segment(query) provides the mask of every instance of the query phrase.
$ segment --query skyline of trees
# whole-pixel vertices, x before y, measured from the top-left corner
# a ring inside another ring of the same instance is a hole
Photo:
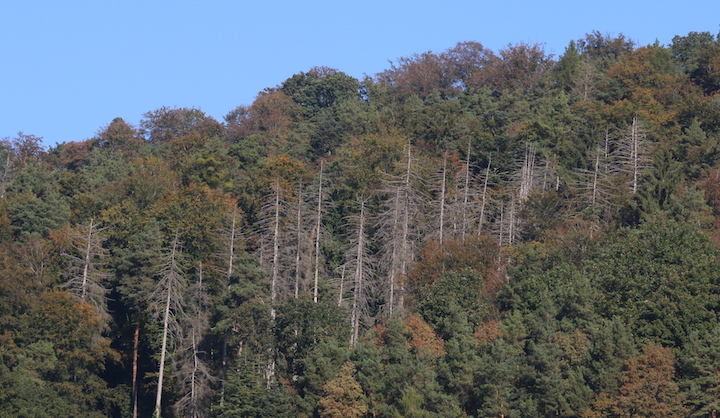
[[[371,416],[657,416],[705,417],[718,407],[716,389],[720,360],[713,353],[720,317],[720,104],[720,38],[704,32],[678,36],[670,46],[639,46],[624,37],[593,32],[570,43],[561,57],[548,56],[540,45],[515,44],[494,53],[476,42],[462,42],[440,53],[427,52],[401,58],[380,74],[359,81],[335,69],[316,66],[260,93],[253,104],[236,108],[221,123],[197,109],[163,107],[146,113],[137,127],[115,118],[92,139],[42,149],[40,138],[23,134],[0,141],[0,416],[190,416],[194,417]]]

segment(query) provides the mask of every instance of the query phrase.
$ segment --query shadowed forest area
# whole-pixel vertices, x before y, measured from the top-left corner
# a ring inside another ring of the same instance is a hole
[[[440,53],[427,52],[397,59],[383,72],[359,81],[337,69],[316,66],[260,93],[252,104],[234,109],[221,122],[194,108],[162,108],[146,112],[137,127],[115,118],[91,139],[44,148],[39,137],[21,133],[0,143],[0,417],[14,417],[711,417],[720,405],[720,37],[704,31],[675,37],[670,45],[637,45],[626,37],[593,32],[569,44],[561,57],[548,56],[541,45],[513,44],[494,52],[475,42],[462,42]]]

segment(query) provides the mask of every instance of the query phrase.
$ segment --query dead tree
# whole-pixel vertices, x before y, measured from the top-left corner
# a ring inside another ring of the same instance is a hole
[[[318,188],[316,219],[314,231],[315,238],[314,257],[314,274],[313,297],[313,301],[317,304],[318,298],[318,286],[320,267],[320,241],[322,230],[323,196],[323,177],[324,161],[322,159],[321,161]]]
[[[397,308],[401,313],[404,309],[404,282],[415,256],[415,242],[420,238],[419,226],[421,209],[424,204],[424,200],[417,191],[414,183],[420,181],[415,171],[410,144],[408,144],[407,160],[403,165],[403,174],[396,176],[392,176],[384,182],[383,192],[387,198],[377,226],[378,237],[383,246],[383,269],[387,275],[386,297],[387,313],[390,317]]]
[[[282,279],[289,265],[287,258],[288,242],[289,219],[287,215],[288,211],[286,193],[278,176],[273,183],[273,188],[270,196],[262,208],[262,215],[258,227],[260,246],[258,250],[260,265],[267,273],[270,284],[270,312],[273,319],[276,315],[275,308],[279,294],[286,284]]]
[[[178,416],[183,416],[195,418],[203,418],[209,416],[209,402],[213,394],[212,385],[216,379],[211,373],[208,364],[204,361],[205,353],[201,348],[201,344],[203,337],[210,327],[211,302],[203,280],[203,266],[199,262],[198,271],[198,280],[188,288],[185,313],[180,322],[183,333],[175,363],[175,376],[184,395],[175,403],[174,408]]]
[[[482,233],[486,215],[486,210],[489,201],[488,196],[488,184],[490,172],[491,165],[492,161],[490,155],[488,158],[488,164],[486,168],[484,177],[483,182],[483,186],[481,194],[481,204],[478,223],[478,236]]]
[[[161,417],[162,395],[164,378],[165,364],[168,353],[177,341],[181,333],[178,319],[184,315],[184,297],[186,282],[182,265],[182,248],[177,232],[160,262],[158,275],[160,279],[151,297],[156,318],[162,318],[161,354],[158,375],[155,410],[154,416]]]
[[[368,224],[366,206],[365,201],[359,200],[360,209],[358,214],[351,218],[352,232],[350,239],[351,245],[347,253],[348,262],[343,267],[343,279],[346,267],[352,271],[352,281],[350,285],[350,290],[352,294],[351,319],[351,328],[350,347],[354,347],[359,340],[359,332],[362,318],[366,311],[368,300],[367,296],[371,281],[372,273],[372,265],[367,236],[365,232]],[[343,288],[341,284],[340,293],[340,300],[342,300]]]
[[[65,254],[72,261],[72,266],[68,274],[68,280],[64,286],[74,297],[93,306],[101,317],[107,317],[106,296],[108,291],[102,283],[110,276],[104,271],[106,251],[102,245],[104,240],[100,234],[103,230],[92,218],[87,224],[77,225],[71,236],[71,242],[74,252]]]
[[[629,126],[625,129],[621,131],[618,146],[618,158],[621,164],[622,172],[629,176],[630,189],[633,195],[637,193],[640,176],[644,170],[650,166],[651,159],[650,159],[647,133],[636,115]]]

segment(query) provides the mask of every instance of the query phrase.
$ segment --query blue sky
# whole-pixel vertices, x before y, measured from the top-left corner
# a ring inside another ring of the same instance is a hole
[[[336,68],[358,78],[388,69],[390,60],[427,51],[440,52],[462,41],[477,41],[494,51],[514,43],[544,43],[546,52],[561,56],[568,42],[594,30],[615,35],[622,33],[642,46],[656,42],[668,45],[674,35],[685,35],[691,31],[720,32],[720,2],[704,0],[677,2],[618,0],[588,2],[557,0],[535,1],[508,0],[382,1],[272,1],[107,0],[79,1],[15,0],[0,4],[0,138],[15,136],[19,131],[43,137],[46,145],[88,139],[118,116],[136,125],[144,113],[164,106],[198,108],[219,120],[237,106],[251,103],[259,91],[279,84],[296,73],[321,65]]]

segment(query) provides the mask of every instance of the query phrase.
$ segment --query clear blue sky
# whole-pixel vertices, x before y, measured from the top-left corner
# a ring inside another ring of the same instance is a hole
[[[277,1],[217,0],[194,1],[186,0],[87,0],[6,0],[0,7],[0,138],[15,136],[19,131],[43,137],[46,145],[88,139],[118,116],[136,125],[144,113],[162,107],[197,107],[219,120],[238,105],[251,104],[259,90],[277,85],[294,74],[320,65],[336,68],[358,78],[388,69],[388,60],[426,51],[440,52],[462,41],[477,41],[495,51],[512,43],[545,43],[546,52],[561,55],[568,42],[594,30],[615,35],[622,33],[642,46],[656,41],[668,45],[674,35],[685,35],[691,31],[709,31],[716,35],[720,29],[720,0],[657,1],[641,0],[568,1],[472,0],[425,1],[371,0],[362,1],[334,0]]]

